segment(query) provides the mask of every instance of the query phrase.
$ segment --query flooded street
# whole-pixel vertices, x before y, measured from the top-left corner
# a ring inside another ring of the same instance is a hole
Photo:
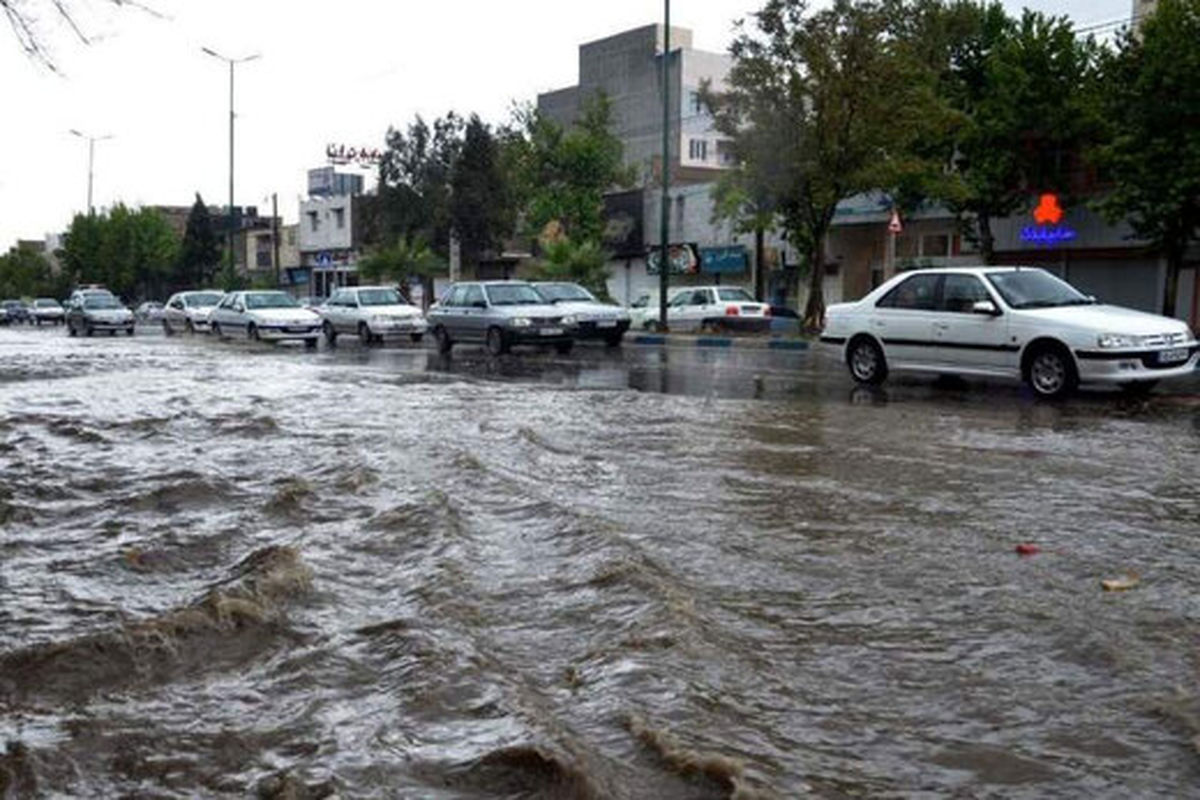
[[[1200,796],[1200,405],[1196,380],[1161,389],[1146,400],[1092,392],[1060,404],[1037,403],[1018,386],[897,381],[878,392],[854,389],[841,367],[814,353],[581,348],[569,357],[525,351],[496,360],[466,347],[447,360],[426,349],[280,348],[175,337],[68,339],[61,329],[0,329],[0,741],[0,796],[566,798]],[[1101,580],[1138,576],[1130,591],[1103,592]],[[1014,547],[1028,541],[1042,552],[1022,558]]]

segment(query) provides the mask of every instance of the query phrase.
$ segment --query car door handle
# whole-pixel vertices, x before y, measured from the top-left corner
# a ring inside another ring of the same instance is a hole
[[[950,324],[945,322],[934,322],[934,328],[940,330],[947,330],[950,328]]]

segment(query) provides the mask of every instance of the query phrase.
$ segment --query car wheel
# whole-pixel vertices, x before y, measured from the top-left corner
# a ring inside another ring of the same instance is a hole
[[[419,333],[410,334],[410,338],[413,343],[420,343],[423,338],[423,334]]]
[[[360,322],[358,326],[358,338],[363,347],[367,347],[371,345],[374,337],[368,326],[365,322]]]
[[[188,319],[185,324],[185,328],[186,332],[189,336],[194,336],[196,332],[192,320]]]
[[[623,338],[623,333],[616,334],[605,337],[605,345],[609,348],[615,348],[620,346]]]
[[[84,332],[85,337],[92,337],[94,334],[94,329],[89,325],[85,325]]]
[[[215,321],[211,323],[210,329],[212,334],[219,339],[222,339],[223,337],[222,331],[219,323]]]
[[[126,329],[126,334],[130,337],[134,336],[135,332],[134,326],[131,326]],[[114,333],[115,336],[115,330]]]
[[[67,321],[66,326],[68,336],[72,338],[76,336],[76,328]]]
[[[174,332],[169,323],[165,319],[162,321],[162,325],[163,331],[165,336],[170,337],[174,335]]]
[[[572,352],[575,343],[573,339],[563,340],[554,344],[556,352],[562,355],[566,355]]]
[[[449,354],[453,346],[453,342],[445,328],[439,325],[433,329],[433,334],[437,344],[437,349],[440,354]]]
[[[1029,356],[1025,371],[1025,379],[1036,394],[1044,398],[1059,398],[1073,391],[1078,383],[1078,375],[1069,354],[1061,346],[1050,344],[1038,346]]]
[[[311,350],[315,350],[318,346],[319,337],[314,336],[305,339],[305,345],[306,349]]]
[[[328,344],[332,345],[336,345],[337,337],[338,335],[332,324],[327,319],[322,326],[322,330]]]
[[[488,329],[486,339],[486,346],[489,353],[495,356],[503,355],[509,351],[509,344],[506,339],[502,330],[498,327],[493,326]]]
[[[645,323],[645,329],[652,333],[660,333],[664,332],[664,328],[661,322],[657,320],[650,320]]]
[[[253,341],[261,341],[259,331],[254,323],[250,323],[247,327],[247,338]]]
[[[884,354],[875,341],[866,336],[860,336],[851,342],[847,355],[847,363],[852,378],[859,383],[869,385],[878,385],[886,378],[888,370]]]

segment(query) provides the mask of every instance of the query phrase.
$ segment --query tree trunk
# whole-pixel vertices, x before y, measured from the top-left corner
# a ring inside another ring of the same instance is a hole
[[[823,284],[825,268],[824,247],[824,232],[816,237],[816,242],[810,259],[809,292],[803,319],[803,326],[806,331],[813,332],[821,330],[824,324],[825,310],[825,305],[823,293]]]
[[[755,228],[755,299],[760,302],[764,302],[765,286],[765,276],[764,272],[765,264],[764,242],[765,236],[764,227],[760,225]]]
[[[1167,248],[1167,270],[1162,315],[1174,318],[1176,310],[1179,282],[1184,252],[1183,248],[1171,246]]]
[[[989,265],[993,265],[995,256],[994,247],[995,240],[991,227],[991,221],[990,214],[984,213],[980,213],[977,218],[977,222],[979,234],[980,256],[984,264]]]

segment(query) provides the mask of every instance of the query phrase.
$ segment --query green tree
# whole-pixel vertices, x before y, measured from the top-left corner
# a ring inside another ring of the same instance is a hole
[[[541,256],[533,266],[533,276],[539,280],[568,281],[582,285],[604,302],[610,299],[607,287],[609,255],[597,240],[587,240],[576,243],[560,232],[554,232],[551,224],[551,232],[540,239]]]
[[[1155,11],[1144,20],[1140,33],[1124,32],[1114,53],[1103,59],[1099,98],[1109,125],[1107,140],[1096,152],[1097,161],[1113,185],[1099,207],[1111,221],[1127,219],[1138,235],[1152,242],[1165,256],[1168,269],[1163,314],[1175,314],[1180,272],[1188,245],[1200,236],[1200,79],[1200,0],[1160,0]]]
[[[451,191],[449,207],[452,226],[460,244],[464,264],[476,265],[489,254],[497,254],[504,240],[513,233],[515,222],[506,173],[502,169],[498,142],[489,127],[473,114],[467,123],[461,148],[452,166],[450,179]]]
[[[807,253],[809,288],[803,323],[810,329],[821,327],[824,315],[825,242],[839,202],[855,194],[900,183],[906,173],[930,170],[915,154],[914,143],[922,140],[933,126],[942,124],[931,74],[903,37],[894,36],[895,10],[893,4],[837,0],[829,8],[811,13],[804,0],[770,0],[753,17],[756,29],[744,31],[731,46],[734,63],[714,114],[718,129],[728,136],[763,188],[763,196],[773,198],[788,239]]]
[[[998,1],[984,5],[968,0],[958,0],[947,5],[929,3],[918,6],[907,32],[937,74],[939,95],[955,122],[949,136],[933,145],[942,149],[948,169],[931,193],[961,216],[968,237],[977,243],[984,263],[995,262],[993,220],[1011,215],[1034,195],[1046,191],[1070,193],[1073,173],[1080,169],[1079,155],[1096,133],[1097,119],[1088,89],[1095,77],[1098,49],[1093,41],[1077,37],[1069,20],[1026,11],[1019,21],[1010,18]]]
[[[222,247],[216,236],[208,209],[198,192],[187,220],[184,235],[172,280],[175,289],[198,288],[212,284],[217,268],[222,258]]]
[[[448,264],[423,242],[418,239],[410,243],[401,239],[391,245],[373,249],[358,265],[358,271],[362,281],[405,284],[413,278],[420,278],[425,299],[433,296],[433,277],[448,273]]]
[[[62,282],[53,275],[50,263],[42,254],[26,246],[13,247],[7,254],[0,256],[0,298],[29,298],[41,296],[62,296]]]
[[[63,260],[73,281],[103,284],[119,295],[130,298],[159,296],[165,290],[170,271],[177,258],[178,242],[173,232],[161,215],[150,209],[131,209],[119,203],[105,214],[77,215],[67,233],[63,253]]]

